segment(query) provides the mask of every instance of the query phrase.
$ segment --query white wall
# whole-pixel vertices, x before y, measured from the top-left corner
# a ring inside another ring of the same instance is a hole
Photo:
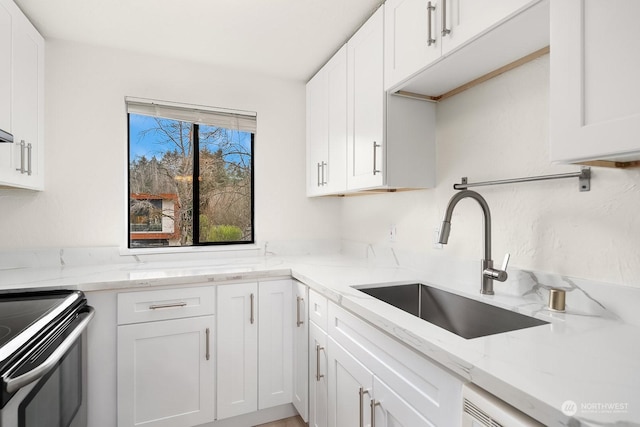
[[[0,208],[2,212],[0,249],[100,246],[124,246],[126,201],[127,127],[124,96],[132,96],[252,111],[257,111],[258,121],[255,154],[255,223],[257,240],[339,239],[339,200],[312,200],[305,198],[305,92],[304,83],[126,52],[59,41],[48,41],[46,47],[46,160],[45,191],[40,193],[14,190],[0,190]]]
[[[579,166],[550,165],[548,158],[549,59],[545,56],[437,104],[437,188],[430,190],[349,198],[343,201],[343,236],[346,240],[393,247],[396,252],[420,252],[427,256],[450,256],[466,260],[482,259],[482,213],[474,200],[462,200],[454,212],[449,243],[442,250],[433,249],[433,229],[439,225],[449,198],[456,192],[451,186],[467,175],[470,182],[579,171]],[[611,170],[594,167],[591,192],[578,192],[578,179],[572,179],[476,188],[487,199],[493,218],[493,260],[500,262],[505,252],[511,252],[512,265],[523,268],[640,287],[640,253],[637,245],[640,228],[640,170]],[[397,243],[388,243],[387,234],[391,223],[397,226]]]

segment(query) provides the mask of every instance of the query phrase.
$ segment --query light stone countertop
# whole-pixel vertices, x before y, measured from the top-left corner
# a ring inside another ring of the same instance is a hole
[[[640,290],[604,286],[602,293],[619,292],[620,297],[615,310],[611,310],[592,296],[593,284],[580,283],[574,279],[542,276],[532,272],[513,270],[507,283],[496,287],[496,296],[481,296],[468,280],[451,280],[452,286],[444,286],[442,276],[426,268],[400,267],[393,263],[374,263],[366,259],[336,255],[319,256],[262,256],[193,261],[109,263],[94,265],[0,268],[0,290],[51,287],[77,288],[86,292],[113,290],[133,290],[155,287],[208,283],[213,284],[292,276],[415,350],[436,361],[466,381],[471,381],[546,425],[555,426],[640,426],[640,328],[637,322],[624,319],[627,313],[635,311],[640,298]],[[472,339],[464,339],[356,290],[351,286],[404,281],[420,281],[466,296],[549,321],[547,325]],[[555,313],[545,309],[547,283],[567,289],[568,313]],[[571,417],[562,413],[561,408],[566,401],[576,402],[578,412]]]

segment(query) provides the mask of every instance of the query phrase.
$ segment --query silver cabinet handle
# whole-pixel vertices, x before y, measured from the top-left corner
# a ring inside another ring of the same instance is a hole
[[[254,295],[252,292],[250,295],[250,323],[253,324],[254,324]]]
[[[318,383],[322,377],[323,379],[324,375],[320,374],[320,351],[324,351],[324,347],[322,347],[318,344],[316,344],[316,380]]]
[[[442,0],[442,29],[441,33],[443,37],[451,33],[451,30],[447,28],[446,24],[447,6],[447,0]]]
[[[321,185],[323,186],[327,184],[325,174],[325,169],[327,165],[327,163],[323,161],[321,164],[321,172],[322,170],[321,179]]]
[[[296,323],[297,327],[300,327],[305,322],[299,317],[301,316],[300,303],[304,301],[305,300],[301,297],[297,296],[296,307]]]
[[[210,329],[208,328],[207,327],[205,331],[206,345],[206,352],[205,356],[207,361],[210,360]]]
[[[30,177],[32,174],[32,145],[33,144],[29,143],[27,145],[27,173]]]
[[[21,140],[20,144],[20,168],[16,168],[16,171],[18,171],[22,174],[26,173],[25,172],[25,149],[26,145],[24,140]]]
[[[163,309],[174,308],[179,308],[187,306],[187,302],[176,302],[178,303],[158,304],[150,305],[149,308],[151,310]]]
[[[427,5],[428,33],[427,43],[429,47],[430,46],[436,42],[436,39],[432,37],[432,13],[435,9],[435,7],[430,0]]]
[[[359,403],[360,407],[359,416],[359,427],[364,427],[364,396],[365,394],[369,394],[369,391],[364,389],[365,388],[361,387],[359,389]]]
[[[375,427],[375,407],[380,405],[381,404],[374,399],[372,399],[370,403],[371,413],[371,422],[370,426],[373,427]]]
[[[321,164],[319,161],[317,164],[317,186],[320,187],[321,185]]]
[[[377,148],[381,148],[381,144],[377,144],[377,142],[375,141],[373,141],[373,175],[375,175],[381,172],[381,171],[377,169]]]

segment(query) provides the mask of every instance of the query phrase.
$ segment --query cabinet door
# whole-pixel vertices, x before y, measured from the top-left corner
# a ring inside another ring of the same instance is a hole
[[[1,1],[0,4],[0,129],[5,131],[11,133],[11,77],[12,33],[12,19],[10,9],[5,5],[5,1]],[[0,148],[4,145],[0,142]]]
[[[258,407],[257,403],[258,393],[258,358],[258,309],[257,302],[258,291],[256,283],[222,285],[217,287],[217,308],[216,312],[218,316],[217,327],[217,378],[218,382],[217,405],[217,418],[221,419],[256,411]]]
[[[14,137],[14,142],[12,150],[13,169],[20,168],[24,157],[24,165],[31,173],[22,173],[15,171],[15,183],[21,187],[37,189],[42,189],[43,183],[43,153],[44,75],[44,42],[42,38],[24,16],[14,17],[12,31],[12,47],[13,51],[12,66],[12,84],[13,88],[12,101],[12,130]],[[20,148],[23,140],[26,148]]]
[[[328,400],[329,416],[328,425],[332,427],[353,426],[363,426],[371,424],[370,418],[369,403],[372,398],[373,388],[373,374],[331,338],[329,338],[328,347]]]
[[[637,137],[640,133],[640,86],[637,81],[637,70],[640,63],[640,51],[637,44],[640,39],[640,28],[637,24],[637,17],[640,13],[640,2],[633,0],[619,0],[614,3],[591,0],[551,1],[551,40],[552,46],[550,67],[550,156],[552,161],[569,162],[606,159],[623,161],[640,159],[640,143]]]
[[[371,423],[372,427],[434,427],[435,425],[429,422],[424,418],[412,407],[385,384],[376,377],[374,377],[374,381],[373,392],[374,400],[369,403],[373,406],[372,414],[375,418]],[[441,426],[446,427],[446,425]]]
[[[309,368],[309,329],[308,306],[308,288],[300,282],[293,281],[294,295],[293,353],[293,404],[304,421],[308,422]]]
[[[313,196],[320,195],[322,191],[322,172],[323,162],[327,163],[328,141],[328,97],[327,87],[326,70],[322,69],[306,84],[306,132],[307,182],[307,196]]]
[[[442,53],[445,54],[453,50],[462,44],[474,38],[528,4],[537,2],[530,0],[485,0],[480,2],[476,0],[441,0],[439,20],[447,25],[443,34],[441,27],[439,35],[442,39]],[[441,13],[446,14],[443,21]]]
[[[313,196],[344,192],[346,188],[347,96],[347,53],[345,44],[331,59],[307,84],[307,196]]]
[[[328,194],[346,191],[347,161],[346,157],[347,143],[347,50],[345,44],[326,65],[328,126],[327,133],[328,137],[327,162],[323,169],[324,185],[323,193]]]
[[[420,70],[439,57],[441,52],[441,46],[439,28],[439,21],[437,17],[441,0],[387,0],[385,4],[385,28],[384,32],[385,48],[385,90],[389,89]],[[431,10],[427,9],[431,4]]]
[[[364,189],[383,185],[385,169],[384,108],[385,97],[383,77],[383,28],[384,6],[381,6],[347,43],[348,75],[348,103],[348,128],[347,183],[348,189]]]
[[[0,129],[6,132],[12,133],[11,124],[11,77],[12,29],[12,20],[10,10],[5,4],[5,0],[0,2]],[[0,182],[9,180],[15,173],[12,167],[11,156],[12,148],[10,143],[0,143]]]
[[[293,304],[293,292],[291,279],[259,283],[258,311],[259,315],[259,373],[259,391],[258,395],[259,409],[263,409],[292,402],[293,354],[293,330],[294,320],[292,308]]]
[[[314,323],[310,321],[309,328],[309,368],[308,372],[309,378],[309,420],[308,422],[310,427],[327,427],[328,417],[327,354],[327,335]]]
[[[213,344],[214,316],[204,316],[200,317],[118,326],[118,344],[117,355],[118,377],[118,426],[123,427],[133,426],[176,427],[196,425],[214,421],[215,381],[214,375]]]

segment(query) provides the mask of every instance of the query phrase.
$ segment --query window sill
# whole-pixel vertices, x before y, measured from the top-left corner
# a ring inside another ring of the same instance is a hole
[[[120,255],[123,256],[145,255],[176,254],[191,254],[214,253],[226,254],[231,253],[235,253],[239,255],[240,252],[246,252],[250,255],[259,255],[260,248],[257,244],[253,243],[251,244],[225,245],[215,246],[201,246],[179,247],[138,248],[134,249],[130,248],[120,248]]]

